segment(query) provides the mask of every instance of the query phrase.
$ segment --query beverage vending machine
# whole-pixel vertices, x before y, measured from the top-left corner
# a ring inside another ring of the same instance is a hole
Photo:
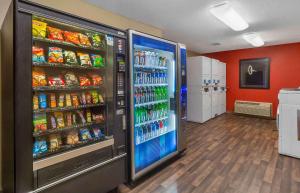
[[[131,171],[131,180],[135,180],[148,172],[172,157],[178,154],[179,150],[179,139],[180,121],[180,93],[181,87],[179,77],[179,64],[177,58],[177,43],[166,40],[132,30],[129,30],[129,44],[130,66],[130,106],[131,122],[130,127]]]
[[[11,193],[60,193],[64,192],[81,193],[97,193],[110,191],[127,180],[127,129],[126,116],[128,111],[126,94],[127,90],[127,32],[106,26],[65,13],[34,4],[27,1],[12,1],[4,21],[1,36],[2,50],[2,73],[1,77],[3,100],[2,112],[3,180],[3,186],[4,192]]]

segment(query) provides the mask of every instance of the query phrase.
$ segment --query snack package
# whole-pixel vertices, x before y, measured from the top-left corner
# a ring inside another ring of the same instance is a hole
[[[32,61],[38,63],[44,63],[45,61],[44,49],[39,47],[33,46],[32,49]]]
[[[97,86],[101,85],[102,83],[103,85],[103,78],[100,76],[96,74],[92,74],[94,75],[90,75],[90,76],[92,80],[92,85]]]
[[[77,94],[76,93],[72,93],[71,95],[73,107],[74,105],[75,107],[79,106],[80,102],[79,104],[79,99]]]
[[[64,107],[65,105],[65,95],[61,93],[60,95],[59,93],[58,106],[60,107]]]
[[[63,57],[63,53],[61,48],[55,47],[49,47],[48,56],[48,62],[51,63],[62,63],[64,62]]]
[[[96,113],[93,113],[92,116],[93,121],[98,122],[103,122],[104,121],[104,117],[103,114],[99,113],[100,114]]]
[[[68,107],[72,106],[71,95],[67,93],[66,96],[66,106]]]
[[[38,71],[33,71],[32,74],[32,86],[34,87],[41,86],[45,86],[47,85],[46,76],[44,72]]]
[[[76,113],[72,113],[72,124],[75,125],[77,124],[77,117]]]
[[[62,35],[63,31],[60,29],[48,26],[47,28],[48,34],[48,38],[52,40],[57,40],[61,41],[65,40],[63,38],[63,33]]]
[[[95,67],[103,67],[104,65],[104,59],[101,55],[91,54],[91,56],[94,68]]]
[[[78,36],[78,33],[74,32],[64,31],[64,35],[65,41],[75,44],[79,45],[80,43]]]
[[[56,108],[57,106],[56,97],[55,93],[50,93],[50,107],[52,108]]]
[[[62,112],[55,112],[54,115],[56,119],[57,125],[58,128],[62,128],[65,127],[64,117]]]
[[[71,112],[67,112],[66,115],[66,125],[68,126],[72,126],[72,113]]]
[[[91,91],[90,94],[91,92],[92,100],[93,105],[94,104],[98,104],[99,103],[99,99],[98,92],[96,91]]]
[[[86,33],[88,37],[92,40],[92,45],[95,47],[103,47],[104,45],[104,41],[105,41],[103,37],[96,33]]]
[[[80,60],[80,64],[83,66],[90,66],[88,67],[92,66],[91,60],[90,59],[89,54],[83,53],[77,53],[78,56]]]
[[[50,135],[49,138],[49,150],[51,151],[55,151],[59,149],[62,143],[61,141],[61,137],[58,135]]]
[[[47,108],[47,95],[43,93],[39,94],[39,106],[42,110],[43,109]]]
[[[44,38],[46,37],[46,33],[47,23],[36,20],[32,20],[32,35],[35,37],[39,37]]]
[[[48,78],[48,82],[49,86],[65,86],[65,82],[62,77],[63,76],[56,76],[58,77],[50,76]]]
[[[90,133],[88,129],[86,128],[82,129],[80,131],[80,136],[82,141],[90,140],[92,138]]]
[[[39,100],[38,95],[35,94],[33,97],[33,110],[38,110],[39,108]]]
[[[77,110],[76,112],[79,116],[81,120],[81,123],[84,124],[86,123],[86,119],[85,119],[83,111]]]
[[[102,129],[97,128],[99,127],[95,127],[93,128],[92,129],[92,134],[94,138],[100,138],[104,137],[104,135],[101,130]]]
[[[34,132],[45,131],[47,130],[47,121],[46,114],[44,113],[40,114],[35,114],[33,118]]]
[[[80,42],[81,45],[91,47],[91,44],[89,40],[88,36],[87,36],[83,34],[80,33],[78,34]]]
[[[99,101],[102,105],[104,102],[104,100],[102,95],[100,94],[98,94],[99,98]]]
[[[51,128],[54,129],[58,128],[57,127],[56,119],[52,114],[50,117]]]
[[[87,123],[88,122],[92,122],[92,117],[90,109],[86,110]]]
[[[66,143],[69,145],[74,145],[78,143],[79,141],[79,139],[77,131],[72,131],[68,133],[66,139]]]
[[[77,58],[75,52],[71,51],[67,51],[65,50],[63,51],[64,59],[65,63],[67,64],[74,65],[78,64]]]
[[[47,144],[46,140],[35,140],[33,147],[33,157],[35,157],[39,155],[39,154],[46,153],[48,150]]]
[[[78,79],[77,78],[74,73],[70,72],[69,72],[65,74],[65,79],[66,85],[71,86],[75,86],[79,85]]]
[[[88,92],[86,94],[86,104],[91,104],[92,103],[92,99],[91,94],[92,93]]]
[[[91,84],[91,83],[90,79],[85,76],[79,76],[80,84],[80,86],[90,86]]]
[[[87,104],[86,103],[86,97],[84,91],[82,94],[81,92],[80,99],[80,103],[83,105]]]

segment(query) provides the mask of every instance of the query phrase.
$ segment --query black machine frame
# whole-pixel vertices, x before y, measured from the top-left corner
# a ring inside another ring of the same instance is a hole
[[[31,27],[32,15],[40,16],[58,21],[78,24],[82,27],[106,33],[114,37],[114,44],[117,44],[117,39],[123,39],[127,44],[127,32],[66,13],[55,10],[27,1],[15,1],[11,3],[3,24],[1,36],[2,50],[1,74],[2,88],[2,148],[3,166],[2,170],[4,178],[3,183],[4,192],[11,193],[37,192],[62,193],[60,192],[93,193],[106,192],[116,187],[127,180],[128,176],[127,167],[127,129],[126,116],[129,110],[127,105],[128,101],[125,94],[125,107],[119,107],[114,103],[118,96],[116,95],[117,89],[116,85],[117,77],[113,76],[113,95],[109,100],[112,108],[108,109],[111,114],[111,119],[108,123],[113,130],[115,142],[110,151],[112,152],[112,159],[106,160],[68,176],[53,183],[40,187],[36,187],[35,172],[33,172],[32,141],[32,54],[32,29]],[[119,68],[115,66],[116,52],[114,52],[113,72],[116,74]],[[124,45],[126,64],[128,64],[128,58],[126,45]],[[125,83],[129,75],[125,70]],[[125,93],[127,92],[126,86],[124,85]]]

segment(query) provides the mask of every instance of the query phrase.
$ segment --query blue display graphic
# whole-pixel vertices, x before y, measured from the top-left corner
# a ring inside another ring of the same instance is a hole
[[[166,42],[134,34],[132,36],[132,43],[133,47],[132,54],[133,62],[132,67],[133,77],[132,81],[133,87],[134,106],[133,110],[134,120],[134,146],[133,150],[134,156],[134,170],[136,174],[142,171],[160,160],[177,151],[177,118],[178,120],[176,109],[176,86],[176,45]]]

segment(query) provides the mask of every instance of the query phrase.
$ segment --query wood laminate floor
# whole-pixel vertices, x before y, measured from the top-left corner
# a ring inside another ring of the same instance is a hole
[[[246,117],[229,114],[225,114],[203,124],[189,123],[188,126],[187,137],[188,147],[185,155],[145,180],[133,188],[122,185],[119,189],[121,193],[300,193],[300,160],[284,156],[278,154],[277,144],[278,132],[274,130],[276,127],[275,121],[256,118]]]

